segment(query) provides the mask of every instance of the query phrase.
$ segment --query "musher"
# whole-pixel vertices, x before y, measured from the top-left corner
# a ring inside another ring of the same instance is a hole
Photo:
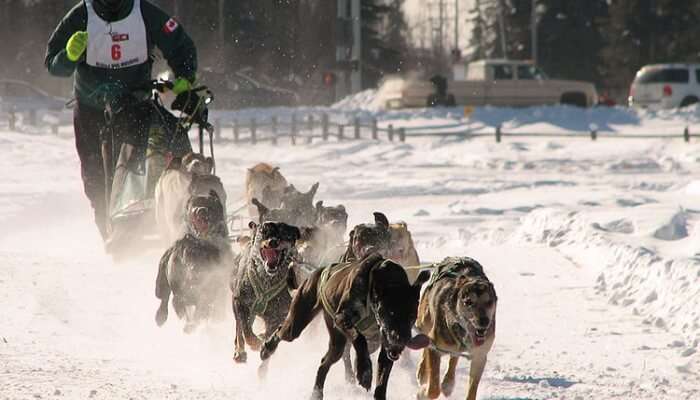
[[[147,0],[84,0],[71,9],[52,34],[48,42],[45,65],[53,76],[70,77],[75,73],[74,92],[76,103],[74,109],[75,144],[80,161],[84,189],[94,211],[95,222],[104,241],[108,236],[104,170],[100,132],[106,124],[105,109],[109,107],[114,113],[111,129],[122,141],[136,145],[147,140],[152,104],[148,103],[152,91],[145,89],[150,84],[155,47],[160,50],[175,76],[173,91],[177,96],[186,96],[194,83],[197,69],[197,55],[194,43],[177,21]]]

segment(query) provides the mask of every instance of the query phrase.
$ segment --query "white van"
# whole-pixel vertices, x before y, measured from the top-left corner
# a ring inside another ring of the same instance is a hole
[[[700,102],[700,64],[656,64],[645,66],[639,70],[631,86],[628,101],[630,107],[637,107],[657,109],[667,109],[688,106]]]

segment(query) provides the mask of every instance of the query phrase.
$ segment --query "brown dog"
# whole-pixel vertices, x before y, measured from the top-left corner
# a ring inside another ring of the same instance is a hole
[[[410,232],[405,222],[397,222],[389,225],[391,237],[390,251],[388,258],[396,262],[404,267],[414,267],[420,265],[420,261]],[[410,282],[414,282],[418,275],[418,269],[407,269],[407,272]]]
[[[246,177],[246,197],[250,218],[255,220],[258,215],[258,210],[252,201],[255,197],[269,208],[276,208],[280,207],[283,195],[288,184],[286,179],[280,172],[278,167],[273,167],[266,163],[260,163],[247,170]]]
[[[470,258],[447,258],[435,266],[432,278],[421,298],[416,325],[419,331],[429,337],[432,347],[424,349],[417,374],[418,381],[421,388],[417,398],[437,399],[441,392],[448,398],[454,389],[456,368],[460,357],[471,358],[469,377],[467,400],[475,400],[479,383],[487,360],[487,355],[493,344],[495,337],[495,321],[497,297],[493,286],[484,273],[483,268],[478,262]],[[440,359],[443,354],[450,357],[448,369],[440,386],[439,382]]]
[[[322,312],[330,336],[329,348],[320,365],[316,377],[312,399],[322,399],[325,380],[331,366],[341,359],[346,343],[351,342],[356,352],[356,377],[361,386],[369,391],[372,381],[372,364],[369,355],[381,346],[378,362],[378,377],[374,394],[374,399],[385,399],[388,380],[393,364],[400,356],[405,347],[416,349],[427,345],[429,340],[423,335],[412,337],[411,329],[415,321],[421,285],[428,279],[428,272],[422,273],[414,285],[409,284],[406,274],[401,266],[374,253],[359,261],[331,265],[315,272],[306,280],[295,295],[288,315],[281,327],[264,343],[260,358],[265,360],[273,354],[280,341],[292,341],[297,338],[316,315]]]

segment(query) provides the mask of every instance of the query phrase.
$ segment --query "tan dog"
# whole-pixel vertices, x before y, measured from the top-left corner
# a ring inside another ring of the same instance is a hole
[[[283,195],[288,184],[286,179],[280,172],[278,167],[273,167],[266,163],[260,163],[248,169],[246,175],[246,199],[248,206],[250,219],[257,220],[258,214],[258,208],[253,204],[252,200],[256,198],[269,208],[274,209],[280,207]]]
[[[222,184],[218,177],[212,175],[213,159],[194,153],[189,153],[181,159],[177,158],[172,159],[168,166],[159,179],[155,189],[155,206],[156,222],[162,237],[168,244],[172,244],[183,236],[186,230],[186,226],[184,217],[186,204],[190,197],[198,195],[208,195],[212,189],[216,192],[224,208],[224,215],[226,215],[226,194]]]
[[[397,222],[389,225],[391,236],[390,253],[388,258],[404,267],[411,267],[420,265],[420,261],[410,232],[405,222]],[[407,274],[410,282],[414,282],[420,271],[417,269],[407,269]]]
[[[467,400],[475,400],[478,386],[486,364],[487,357],[495,338],[495,320],[497,297],[493,286],[484,273],[483,268],[478,262],[470,258],[448,258],[436,265],[431,279],[420,301],[416,326],[420,332],[429,337],[432,346],[424,349],[417,374],[420,389],[417,397],[424,399],[437,399],[442,391],[446,398],[452,393],[455,383],[455,371],[460,357],[467,357],[471,358],[467,396]],[[448,369],[440,386],[440,359],[443,354],[450,357]]]

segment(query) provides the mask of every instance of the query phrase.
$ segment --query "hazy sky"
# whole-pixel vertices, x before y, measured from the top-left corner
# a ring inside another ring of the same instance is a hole
[[[426,46],[429,45],[430,31],[429,17],[437,18],[439,14],[438,8],[439,0],[406,0],[404,4],[405,9],[408,19],[408,23],[412,30],[414,40],[419,44],[421,35],[426,38]],[[470,17],[467,11],[473,7],[473,0],[459,0],[460,15],[459,34],[460,47],[464,48],[468,42],[471,31],[471,27],[467,20]],[[454,10],[455,0],[448,0],[443,0],[447,19],[447,26],[445,26],[446,38],[446,45],[451,47],[454,42]]]

